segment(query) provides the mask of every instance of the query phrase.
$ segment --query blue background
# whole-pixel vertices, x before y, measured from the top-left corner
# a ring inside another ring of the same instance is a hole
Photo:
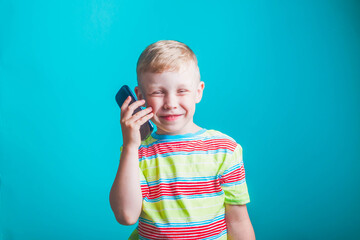
[[[114,99],[116,92],[125,83],[133,89],[136,85],[136,62],[143,49],[153,42],[164,39],[180,40],[190,46],[197,55],[202,79],[206,83],[203,100],[196,108],[195,122],[202,127],[219,130],[233,137],[242,147],[251,202],[247,207],[258,239],[360,239],[360,173],[360,3],[356,1],[185,1],[178,2],[164,1],[67,0],[55,1],[36,0],[30,1],[0,0],[0,121],[1,125],[0,166],[0,240],[47,239],[126,239],[135,226],[122,226],[116,222],[109,204],[109,193],[117,170],[121,143],[120,111]]]

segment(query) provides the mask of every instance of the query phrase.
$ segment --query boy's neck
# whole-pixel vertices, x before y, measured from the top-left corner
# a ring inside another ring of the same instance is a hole
[[[157,129],[156,134],[159,135],[181,135],[191,133],[195,133],[199,131],[204,128],[199,126],[194,123],[191,129],[192,130],[184,131],[186,132],[176,133],[167,132],[161,131],[160,133]]]

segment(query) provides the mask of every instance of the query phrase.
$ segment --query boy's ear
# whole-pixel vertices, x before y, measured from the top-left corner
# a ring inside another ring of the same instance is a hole
[[[196,93],[196,97],[195,102],[198,103],[200,102],[202,98],[203,92],[205,85],[206,84],[202,81],[200,81],[197,88]]]
[[[139,100],[144,99],[143,96],[143,95],[139,87],[137,85],[134,90],[137,98]]]

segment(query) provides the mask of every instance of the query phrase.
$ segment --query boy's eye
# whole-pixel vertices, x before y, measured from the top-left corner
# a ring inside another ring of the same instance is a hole
[[[155,95],[164,94],[164,92],[162,91],[155,91],[151,93]],[[189,90],[184,89],[180,89],[179,91],[178,89],[178,93],[184,93],[188,91]]]

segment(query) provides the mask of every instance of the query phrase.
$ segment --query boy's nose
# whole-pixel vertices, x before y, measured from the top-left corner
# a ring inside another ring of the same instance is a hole
[[[164,100],[164,108],[167,109],[176,109],[177,107],[177,101],[175,96],[169,94],[169,95],[166,96]]]

